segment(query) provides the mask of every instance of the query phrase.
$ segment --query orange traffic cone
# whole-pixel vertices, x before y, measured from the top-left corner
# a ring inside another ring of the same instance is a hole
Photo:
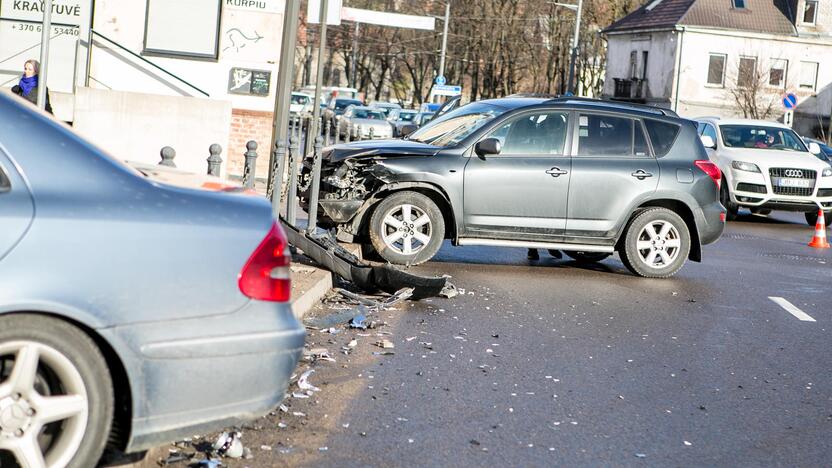
[[[825,219],[823,211],[819,209],[818,217],[815,229],[815,233],[811,241],[808,245],[814,248],[821,248],[825,249],[830,248],[830,244],[827,240],[826,231],[826,226]]]

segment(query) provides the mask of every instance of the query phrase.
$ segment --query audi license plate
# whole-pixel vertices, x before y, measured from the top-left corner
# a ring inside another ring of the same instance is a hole
[[[780,178],[774,178],[774,184],[781,187],[806,188],[812,188],[814,185],[814,180],[808,179],[802,179]]]

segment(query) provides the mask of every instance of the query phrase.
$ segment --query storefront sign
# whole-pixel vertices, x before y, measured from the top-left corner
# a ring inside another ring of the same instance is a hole
[[[233,9],[253,11],[261,13],[283,13],[285,8],[285,4],[284,0],[224,0],[224,5],[226,9]]]
[[[260,96],[268,96],[270,90],[271,72],[263,70],[254,70],[234,67],[230,69],[229,78],[228,92],[234,94]]]
[[[6,19],[42,22],[44,3],[38,0],[0,0],[0,18]],[[89,1],[73,0],[54,0],[52,6],[52,22],[77,26],[80,26],[89,9]]]

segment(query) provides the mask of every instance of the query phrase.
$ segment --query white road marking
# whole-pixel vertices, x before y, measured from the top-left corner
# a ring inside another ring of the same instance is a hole
[[[780,306],[785,310],[797,318],[802,321],[812,322],[816,322],[816,320],[791,303],[787,300],[781,297],[769,297],[770,301],[771,300]]]

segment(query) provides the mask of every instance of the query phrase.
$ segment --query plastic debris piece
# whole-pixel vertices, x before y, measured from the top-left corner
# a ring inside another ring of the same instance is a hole
[[[292,414],[297,417],[305,417],[306,415],[306,414],[302,412],[296,412],[298,411],[292,413]]]
[[[277,427],[283,429],[288,427],[288,425],[282,422],[278,422]]]
[[[271,451],[272,449],[272,447],[268,445],[261,445],[260,448],[261,450],[266,451]]]
[[[395,353],[391,351],[384,351],[380,352],[374,352],[372,353],[373,355],[388,356],[394,355]]]
[[[324,451],[328,451],[328,447],[324,446],[325,447],[319,447],[319,451],[323,452]]]
[[[366,321],[366,316],[362,315],[358,315],[352,319],[349,323],[350,328],[366,330],[369,326],[365,323]]]
[[[349,428],[350,424],[351,423],[344,423],[346,424],[342,424],[342,427],[346,429],[347,428]]]
[[[337,312],[324,317],[311,317],[305,320],[304,323],[307,327],[318,329],[328,329],[341,324],[347,323],[355,317],[362,315],[366,315],[370,312],[365,305],[360,305],[354,308]]]
[[[391,349],[395,347],[394,343],[386,339],[382,339],[384,340],[376,341],[375,345],[381,348],[387,349]]]
[[[217,468],[221,466],[223,466],[221,461],[216,459],[212,459],[208,458],[210,459],[204,459],[198,462],[196,466],[204,468]]]
[[[282,412],[288,412],[288,407],[286,405],[282,404],[279,406],[279,410]]]
[[[686,440],[683,441],[683,442],[685,446],[692,446],[692,443]]]
[[[159,464],[163,466],[174,464],[184,461],[189,460],[194,454],[186,454],[173,450],[167,458],[159,461]]]
[[[405,338],[407,339],[405,340],[409,342],[414,340],[418,337],[414,336],[412,337]]]
[[[311,391],[316,392],[320,391],[320,388],[316,387],[308,382],[308,377],[316,371],[313,369],[309,369],[301,375],[298,381],[298,386],[300,390],[307,391]]]
[[[646,458],[646,454],[641,453],[637,453],[634,455],[638,458]]]
[[[355,348],[356,347],[358,343],[357,340],[353,339],[348,343],[347,347],[351,348]]]
[[[240,440],[240,432],[223,432],[216,441],[213,446],[214,451],[221,456],[224,456],[230,458],[242,458],[244,449],[242,442]]]
[[[293,398],[300,399],[305,399],[310,398],[310,396],[304,393],[294,392],[293,391],[292,396]]]
[[[450,299],[455,297],[459,295],[465,295],[465,289],[459,289],[453,284],[448,282],[438,295],[441,297]]]
[[[252,453],[250,449],[248,447],[244,447],[243,451],[242,458],[247,459],[252,459],[254,458]]]

